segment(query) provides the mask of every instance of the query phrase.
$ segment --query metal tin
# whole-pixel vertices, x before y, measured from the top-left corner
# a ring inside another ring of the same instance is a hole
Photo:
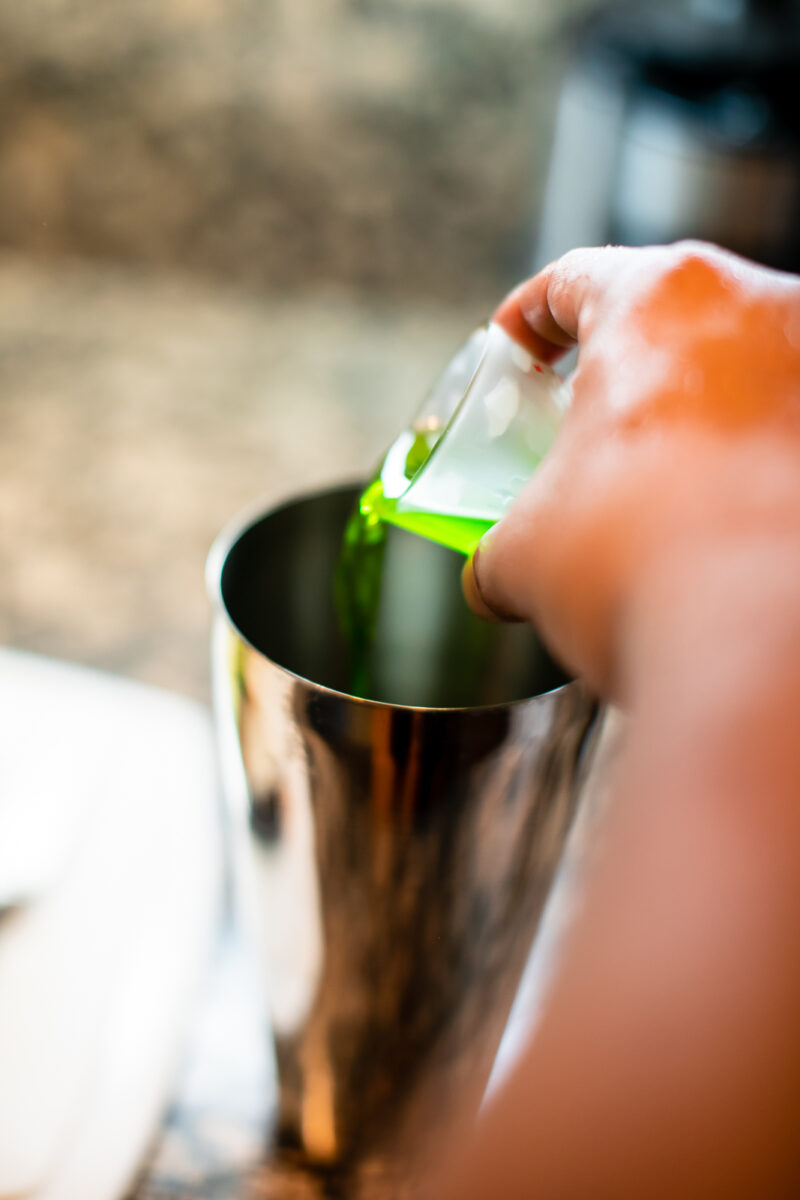
[[[417,670],[420,705],[360,699],[312,679],[315,658],[325,678],[338,654],[330,582],[344,523],[357,493],[350,488],[305,497],[225,531],[211,552],[207,577],[218,608],[214,636],[214,689],[226,788],[246,847],[244,890],[263,972],[278,1069],[278,1135],[311,1162],[330,1164],[369,1154],[379,1145],[418,1146],[446,1113],[479,1103],[566,839],[585,777],[585,747],[596,713],[595,701],[577,681],[553,687],[559,676],[529,630],[475,625],[460,595],[458,557],[438,548],[433,558],[421,540],[399,530],[390,531],[386,582],[405,580],[404,604],[388,605],[385,652],[405,665],[394,683],[404,696],[414,695],[406,664]],[[451,671],[463,699],[473,691],[477,704],[438,706],[425,702],[446,692]],[[525,657],[541,692],[518,700]],[[486,695],[501,696],[505,676],[513,702],[480,703]],[[391,671],[381,685],[391,692]]]

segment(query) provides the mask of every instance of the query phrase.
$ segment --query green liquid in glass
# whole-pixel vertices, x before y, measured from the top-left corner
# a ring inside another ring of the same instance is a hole
[[[370,658],[380,602],[386,529],[381,521],[369,514],[365,515],[356,506],[345,528],[340,555],[334,578],[334,598],[340,627],[349,649],[351,682],[350,691],[354,696],[367,697],[370,693]]]
[[[430,426],[401,434],[385,458],[377,474],[362,494],[359,504],[360,513],[365,523],[388,522],[466,555],[472,553],[483,535],[493,525],[491,521],[438,512],[416,511],[398,507],[397,496],[402,492],[430,455],[442,432],[441,426]],[[402,461],[402,469],[397,468],[398,461]]]
[[[390,523],[441,544],[467,556],[472,553],[480,540],[494,522],[490,521],[439,513],[398,511],[397,502],[384,496],[382,482],[380,477],[366,489],[361,498],[359,511],[363,519]]]
[[[397,500],[386,495],[387,489],[396,495],[401,492],[427,459],[441,434],[441,427],[426,427],[401,434],[362,495],[346,526],[334,583],[335,599],[340,625],[350,649],[352,694],[365,697],[370,693],[370,657],[380,604],[387,522],[427,538],[465,555],[470,554],[494,522],[449,514],[415,511],[398,511]],[[402,461],[402,475],[392,478],[388,463]]]

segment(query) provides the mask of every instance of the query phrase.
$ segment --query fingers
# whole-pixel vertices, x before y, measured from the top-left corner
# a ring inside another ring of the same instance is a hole
[[[592,312],[605,306],[634,258],[641,269],[643,252],[623,248],[607,247],[573,250],[512,291],[499,306],[492,319],[503,326],[512,337],[545,361],[552,361],[588,335]],[[537,545],[546,511],[554,508],[551,492],[555,492],[555,512],[558,508],[558,471],[549,455],[516,503],[512,512],[491,531],[465,568],[462,579],[466,598],[475,612],[486,618],[534,620],[532,607],[536,592]]]
[[[570,467],[555,455],[544,462],[504,518],[485,535],[462,574],[465,598],[476,615],[494,621],[525,621],[534,627],[553,656],[569,671],[586,679],[600,694],[611,694],[614,672],[610,657],[611,628],[608,577],[614,573],[615,557],[604,560],[604,545],[594,545],[565,497]]]
[[[465,564],[462,573],[462,586],[465,597],[473,612],[485,620],[511,622],[524,619],[521,615],[504,609],[495,601],[494,605],[490,604],[484,596],[483,590],[483,573],[478,571],[478,559],[480,555],[480,545]]]
[[[573,250],[512,291],[496,310],[492,318],[514,338],[544,361],[553,362],[582,338],[588,318],[594,310],[595,302],[606,294],[610,285],[630,263],[632,250],[620,247],[605,247]]]
[[[662,250],[604,247],[573,250],[512,291],[492,317],[514,338],[545,360],[553,361],[578,342],[583,348],[591,337],[593,327],[616,307],[625,304],[634,286],[661,268]],[[559,447],[546,457],[508,514],[486,537],[462,576],[466,597],[477,614],[503,619],[535,620],[539,600],[545,547],[552,544],[554,522],[562,515],[571,489],[569,481],[564,479],[562,437]]]
[[[501,303],[492,316],[492,321],[500,326],[519,344],[523,346],[542,362],[552,363],[564,354],[573,344],[573,340],[553,322],[545,325],[543,321],[535,331],[527,320],[522,307],[521,299],[532,280],[514,289]]]
[[[693,536],[698,520],[716,528],[700,487],[707,475],[706,461],[728,462],[731,420],[764,421],[764,367],[751,367],[750,343],[770,347],[770,364],[787,363],[788,378],[797,370],[785,349],[792,341],[784,308],[777,317],[773,299],[765,308],[761,325],[757,297],[765,286],[761,275],[752,283],[749,266],[712,247],[694,242],[668,247],[582,249],[571,252],[513,290],[493,316],[511,336],[545,360],[553,361],[577,342],[580,362],[573,380],[573,402],[556,441],[506,515],[486,536],[464,574],[465,597],[479,615],[530,621],[562,664],[607,693],[622,679],[624,633],[634,597],[643,591],[642,576],[671,543]],[[766,393],[796,422],[795,394],[785,403],[783,386],[771,386]],[[691,470],[687,465],[688,446],[696,446],[698,460]],[[773,324],[780,332],[770,340]]]
[[[536,589],[536,560],[539,529],[537,494],[540,490],[539,479],[530,482],[516,502],[512,511],[486,534],[462,572],[462,582],[467,602],[476,614],[486,619],[501,621],[535,620],[532,600]]]

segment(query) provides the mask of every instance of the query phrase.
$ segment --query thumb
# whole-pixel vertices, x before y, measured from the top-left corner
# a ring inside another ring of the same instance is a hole
[[[483,580],[483,569],[479,570],[478,563],[481,558],[482,542],[466,562],[462,571],[461,581],[465,598],[473,613],[486,620],[498,622],[502,621],[511,622],[525,620],[524,616],[504,609],[499,604],[491,602],[487,585]],[[487,588],[487,596],[484,595],[484,588]],[[484,541],[488,541],[488,535],[485,536]]]
[[[541,487],[539,479],[532,479],[514,503],[509,513],[486,533],[462,571],[462,585],[467,603],[476,614],[486,619],[501,621],[536,621],[537,572],[535,568],[541,521],[538,498]]]

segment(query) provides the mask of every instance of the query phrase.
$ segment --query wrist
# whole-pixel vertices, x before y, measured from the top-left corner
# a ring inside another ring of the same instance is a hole
[[[703,697],[704,705],[734,688],[753,696],[764,686],[775,687],[780,679],[800,680],[800,543],[794,533],[772,532],[747,536],[700,537],[692,544],[662,555],[643,576],[635,598],[624,617],[620,657],[622,694],[625,702],[635,709],[666,693],[677,703],[681,696]]]

